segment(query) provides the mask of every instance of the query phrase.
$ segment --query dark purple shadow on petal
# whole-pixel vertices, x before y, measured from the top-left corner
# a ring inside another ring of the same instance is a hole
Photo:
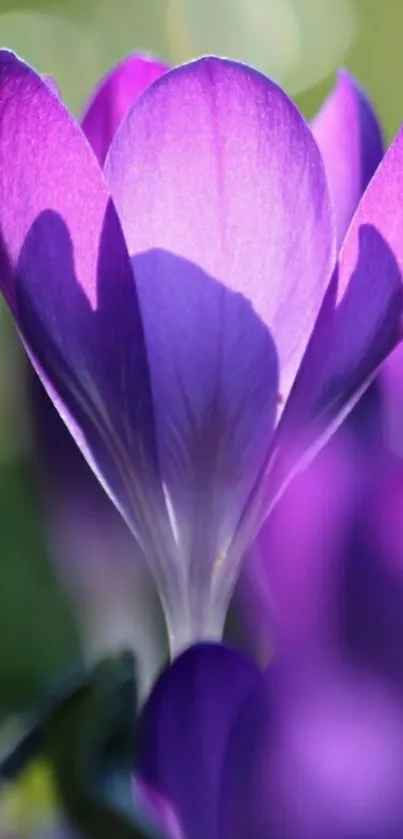
[[[378,230],[371,224],[360,226],[358,260],[342,300],[337,305],[338,275],[336,271],[328,290],[305,356],[291,395],[283,426],[289,433],[302,431],[314,440],[328,427],[332,425],[363,384],[376,370],[401,337],[403,296],[402,279],[399,267],[393,252]],[[376,271],[377,262],[381,269]]]
[[[68,407],[89,442],[102,471],[117,498],[127,506],[126,490],[120,482],[116,468],[110,461],[110,429],[100,426],[97,404],[107,410],[113,432],[123,440],[129,453],[140,458],[147,453],[150,478],[158,478],[157,461],[152,462],[154,426],[146,363],[142,357],[145,351],[142,336],[134,336],[127,313],[130,300],[132,312],[138,307],[136,291],[131,272],[122,272],[119,281],[126,283],[117,290],[105,245],[113,234],[111,226],[119,224],[113,211],[106,214],[99,256],[97,309],[93,311],[75,276],[72,244],[67,227],[59,214],[49,210],[40,214],[32,226],[24,242],[16,272],[15,292],[19,322],[27,345],[32,349],[62,400]],[[59,285],[49,281],[48,311],[35,309],[35,281],[45,285],[54,273],[54,263],[57,259]],[[64,321],[58,342],[51,338],[47,327],[54,310],[63,315]],[[49,240],[57,243],[52,253],[48,246]],[[82,334],[87,336],[86,348],[82,347]],[[143,371],[142,379],[138,379],[138,371]],[[90,411],[95,397],[95,411]]]
[[[72,243],[64,220],[54,211],[43,211],[32,225],[22,248],[14,284],[18,322],[26,344],[36,358],[80,430],[104,483],[134,526],[147,550],[149,532],[138,512],[141,505],[150,511],[148,518],[157,529],[159,574],[163,581],[165,602],[184,610],[183,618],[178,616],[178,625],[189,619],[186,613],[189,604],[177,601],[186,579],[178,563],[170,561],[174,547],[169,544],[170,534],[159,469],[152,402],[145,347],[141,330],[133,336],[133,314],[139,306],[132,271],[122,270],[116,278],[117,262],[116,248],[110,258],[106,243],[120,236],[117,219],[111,208],[106,214],[98,262],[97,291],[97,308],[93,311],[75,276]],[[185,548],[190,570],[189,586],[191,619],[199,637],[203,637],[209,622],[210,593],[212,569],[227,535],[219,528],[228,526],[230,537],[235,529],[241,505],[238,483],[249,480],[248,470],[234,457],[233,442],[247,450],[251,444],[250,435],[251,416],[257,411],[269,437],[275,418],[278,371],[277,355],[271,335],[243,295],[231,292],[196,266],[172,254],[154,250],[137,257],[134,268],[141,263],[143,279],[153,271],[159,259],[169,266],[169,281],[178,300],[187,295],[186,304],[201,310],[199,321],[201,341],[206,340],[203,331],[211,307],[217,311],[224,304],[227,318],[242,326],[244,340],[249,331],[254,337],[255,345],[270,362],[268,374],[262,378],[257,372],[257,383],[264,383],[260,389],[248,380],[249,393],[237,392],[237,404],[219,404],[219,409],[230,413],[223,424],[224,437],[217,433],[214,406],[205,421],[211,433],[211,440],[201,436],[191,454],[194,461],[191,469],[181,474],[187,481],[176,487],[184,503],[184,519],[190,536]],[[183,427],[166,428],[182,466],[188,455],[188,439]],[[237,568],[225,568],[224,583],[229,598]],[[37,293],[38,283],[49,287],[49,296]],[[175,329],[174,311],[170,311],[167,329]],[[235,362],[231,374],[234,393],[237,373]],[[155,311],[155,317],[166,318],[166,311]],[[122,239],[122,261],[128,259]],[[59,331],[54,328],[54,316],[60,320]],[[160,363],[164,366],[164,348],[162,344]],[[193,480],[195,462],[197,466],[197,479]],[[36,299],[41,300],[41,310],[36,308]],[[195,388],[199,372],[195,368]]]
[[[337,414],[370,374],[377,369],[401,334],[403,289],[401,273],[393,252],[377,229],[370,224],[362,225],[359,231],[359,252],[357,265],[350,280],[348,289],[338,307],[334,308],[330,334],[333,368],[327,371],[326,367],[320,383],[322,387],[316,406],[319,418],[325,424]],[[377,294],[372,297],[368,296],[368,274],[373,272],[378,260],[382,270],[377,277],[378,285]],[[377,327],[367,343],[363,354],[361,344],[362,332],[360,322],[367,320]]]
[[[358,97],[361,132],[361,193],[363,194],[367,186],[383,157],[385,145],[384,141],[382,128],[377,118],[377,116],[365,94],[358,88]],[[367,142],[369,138],[372,142]]]
[[[216,833],[223,761],[232,729],[247,698],[263,681],[262,675],[250,660],[235,651],[221,645],[205,644],[191,648],[177,659],[160,677],[144,709],[140,720],[137,747],[137,768],[141,777],[149,784],[160,790],[172,804],[178,816],[187,839],[218,839],[224,834]]]
[[[14,311],[26,345],[48,378],[62,408],[66,407],[84,441],[104,485],[134,528],[145,551],[149,550],[150,528],[155,526],[158,540],[167,544],[170,534],[157,457],[154,422],[145,346],[141,329],[133,329],[133,322],[141,323],[140,316],[135,317],[138,304],[135,282],[117,217],[109,203],[105,216],[98,256],[96,309],[92,309],[76,278],[72,243],[67,226],[59,214],[48,209],[37,217],[24,241],[16,271]],[[179,585],[174,569],[162,563],[160,570],[166,603],[175,602]],[[50,289],[48,297],[35,292],[39,283]],[[141,506],[152,512],[147,521],[141,511]],[[56,316],[60,325],[56,332],[53,321]],[[36,299],[41,300],[41,309],[35,307]],[[107,246],[115,239],[116,249]],[[120,263],[117,249],[121,246]]]
[[[208,624],[203,609],[207,598],[213,599],[216,593],[211,591],[212,569],[223,546],[230,542],[252,483],[262,463],[266,446],[272,435],[276,416],[279,373],[277,351],[269,330],[256,314],[249,300],[209,277],[196,265],[161,249],[154,249],[133,257],[132,264],[138,285],[155,287],[159,282],[158,297],[159,309],[153,310],[153,316],[160,321],[160,329],[152,331],[159,337],[152,348],[153,357],[160,356],[160,368],[164,372],[164,346],[168,347],[170,359],[164,396],[168,404],[164,414],[162,393],[164,385],[160,378],[158,384],[160,413],[156,417],[160,450],[168,467],[164,475],[173,503],[189,568],[189,589],[193,598],[191,609],[199,625]],[[228,601],[238,570],[237,565],[230,566],[224,562],[221,579],[217,574],[217,598]],[[145,324],[146,342],[150,338]],[[189,347],[185,340],[190,333]],[[189,373],[194,366],[193,380]],[[176,375],[175,382],[167,380]]]
[[[197,480],[205,483],[204,491],[211,487],[212,474],[203,470],[203,465],[210,466],[224,450],[224,468],[230,473],[234,470],[234,456],[244,452],[244,463],[237,459],[236,468],[245,471],[256,453],[250,436],[254,421],[265,428],[265,441],[269,438],[274,426],[278,395],[278,359],[274,342],[267,327],[256,314],[249,300],[240,293],[231,291],[221,283],[206,275],[202,269],[187,260],[160,249],[154,249],[133,257],[132,264],[138,285],[158,280],[160,285],[166,284],[166,293],[159,292],[160,311],[155,311],[155,317],[164,323],[160,333],[161,345],[160,350],[162,367],[165,341],[178,350],[177,383],[179,393],[177,402],[183,406],[186,394],[181,397],[182,376],[192,362],[203,367],[199,348],[210,338],[217,350],[214,367],[210,356],[207,371],[209,378],[206,383],[206,369],[202,368],[192,384],[192,400],[201,406],[202,413],[194,418],[210,432],[210,436],[205,435],[202,441],[208,448],[206,464],[200,451]],[[170,474],[170,485],[175,494],[181,491],[181,485],[175,486],[175,481],[188,463],[189,451],[180,450],[189,433],[190,421],[183,407],[177,413],[178,418],[184,417],[183,428],[166,428],[162,434],[165,445],[177,446],[177,473]],[[182,325],[184,337],[191,327],[200,332],[200,346],[190,348],[193,355],[186,358],[186,350],[177,341],[178,326]],[[215,428],[205,415],[206,407],[210,408],[211,420],[215,409],[217,422],[222,421],[231,428],[230,439],[215,438]],[[250,368],[248,378],[240,368],[242,348],[246,356],[254,354],[255,366],[265,365],[264,373]],[[216,336],[226,331],[232,340],[232,354],[225,348],[226,356]],[[183,440],[177,438],[177,431],[183,431]],[[211,402],[206,406],[208,395]]]

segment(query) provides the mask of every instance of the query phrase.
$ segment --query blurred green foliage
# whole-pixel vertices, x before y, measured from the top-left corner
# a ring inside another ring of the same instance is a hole
[[[4,331],[3,317],[0,323],[1,356],[0,363],[0,713],[35,703],[66,665],[72,666],[82,655],[72,613],[57,581],[46,553],[30,462],[30,454],[23,422],[24,403],[13,344]],[[167,0],[0,0],[0,39],[4,45],[14,49],[43,71],[55,77],[69,106],[78,113],[91,88],[102,73],[123,55],[134,49],[151,50],[172,61],[181,59],[166,28]],[[387,138],[392,136],[403,119],[401,80],[403,76],[403,52],[401,48],[401,34],[403,26],[403,0],[352,0],[351,7],[355,17],[355,26],[348,52],[338,58],[356,75],[372,97],[382,118]],[[308,117],[313,114],[333,84],[334,74],[318,81],[316,87],[299,94],[298,100]],[[183,31],[178,34],[177,43],[183,43]]]

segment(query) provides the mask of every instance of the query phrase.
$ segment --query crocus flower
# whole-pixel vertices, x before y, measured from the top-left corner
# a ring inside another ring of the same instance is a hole
[[[209,57],[174,69],[152,84],[125,116],[111,143],[103,173],[81,130],[46,83],[33,70],[9,53],[2,53],[0,69],[0,147],[4,163],[0,171],[1,286],[34,367],[90,465],[128,523],[158,582],[174,651],[198,637],[219,637],[240,561],[291,472],[282,446],[297,416],[303,420],[311,446],[334,428],[369,382],[381,362],[400,339],[402,210],[400,173],[403,137],[399,134],[363,196],[336,261],[335,232],[322,159],[310,129],[286,95],[264,76],[238,63]]]
[[[102,648],[118,641],[135,644],[141,665],[146,671],[146,684],[158,658],[153,640],[153,605],[148,596],[149,585],[142,563],[133,562],[134,547],[128,530],[102,491],[75,447],[51,403],[33,375],[34,423],[38,431],[41,461],[48,476],[44,484],[52,553],[59,562],[60,569],[86,622],[84,635]],[[380,129],[371,105],[352,77],[341,71],[335,88],[313,122],[313,130],[322,153],[335,210],[338,238],[342,240],[360,197],[382,156],[383,147]],[[123,118],[142,92],[169,68],[149,56],[134,54],[121,62],[101,81],[84,110],[81,126],[102,166],[113,137]],[[239,588],[242,602],[251,603],[246,613],[258,616],[257,603],[267,610],[266,580],[251,561],[242,576]],[[258,647],[267,646],[265,630],[270,622],[266,619],[257,622],[254,644]],[[106,624],[102,617],[107,602],[110,618]],[[303,566],[305,553],[298,549],[299,566]],[[299,543],[297,533],[293,544]]]
[[[135,561],[135,548],[130,532],[92,475],[50,401],[32,372],[29,383],[38,452],[39,479],[44,492],[46,529],[49,539],[50,554],[56,560],[60,574],[72,596],[80,620],[84,622],[83,636],[91,650],[105,650],[118,644],[134,646],[146,689],[162,655],[162,646],[155,629],[155,602],[151,596],[152,588],[144,563]],[[347,212],[351,216],[366,185],[382,155],[382,140],[377,121],[369,103],[353,79],[342,70],[335,88],[314,121],[313,129],[324,159],[332,196],[339,211],[336,219],[343,235],[347,228]],[[169,68],[151,56],[135,54],[123,60],[100,82],[84,109],[81,126],[99,161],[103,165],[113,138],[123,118],[142,92]],[[256,613],[256,598],[262,581],[254,563],[251,575],[248,569],[241,579],[240,589],[253,604],[251,611]],[[257,632],[256,645],[266,644],[265,632]],[[107,605],[110,620],[104,622],[104,611]],[[249,599],[247,594],[252,586],[253,592]],[[340,183],[347,185],[340,191]],[[263,620],[263,629],[269,621]],[[268,604],[263,597],[264,609]]]

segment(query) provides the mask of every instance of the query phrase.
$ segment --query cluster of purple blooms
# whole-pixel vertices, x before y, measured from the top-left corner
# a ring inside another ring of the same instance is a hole
[[[171,70],[151,58],[133,56],[121,64],[101,84],[79,124],[70,116],[54,86],[9,52],[0,53],[0,285],[32,365],[44,388],[35,402],[42,452],[64,554],[93,553],[96,542],[110,578],[126,580],[127,566],[151,568],[165,614],[171,657],[138,712],[129,773],[133,811],[125,814],[125,826],[89,832],[91,839],[155,836],[171,839],[403,839],[403,458],[403,358],[401,350],[403,303],[403,129],[385,153],[378,121],[367,98],[346,72],[340,74],[335,88],[310,126],[280,87],[251,68],[226,59],[204,58]],[[243,635],[238,648],[221,642],[230,601]],[[76,442],[65,434],[48,396]],[[92,556],[92,575],[97,578],[97,557]]]

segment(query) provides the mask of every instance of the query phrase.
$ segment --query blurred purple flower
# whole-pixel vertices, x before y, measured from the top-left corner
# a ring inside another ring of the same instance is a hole
[[[327,668],[294,672],[281,659],[262,673],[248,659],[224,646],[198,645],[183,653],[161,676],[147,702],[139,723],[135,770],[137,776],[159,792],[170,805],[178,834],[189,839],[218,839],[222,836],[259,839],[346,839],[397,839],[403,831],[403,695],[400,687],[383,678],[381,674],[340,659],[329,659]]]
[[[403,215],[401,165],[403,134],[399,134],[363,197],[335,264],[335,235],[322,160],[311,131],[288,97],[274,84],[248,67],[220,59],[203,59],[170,71],[152,84],[127,113],[112,140],[103,174],[81,131],[46,83],[31,69],[9,53],[2,53],[0,68],[0,148],[5,165],[0,168],[1,285],[29,355],[48,392],[92,468],[129,525],[137,541],[137,549],[153,570],[166,612],[173,651],[197,638],[219,636],[241,559],[296,465],[288,462],[290,431],[302,425],[310,450],[336,427],[401,337],[401,276]]]

